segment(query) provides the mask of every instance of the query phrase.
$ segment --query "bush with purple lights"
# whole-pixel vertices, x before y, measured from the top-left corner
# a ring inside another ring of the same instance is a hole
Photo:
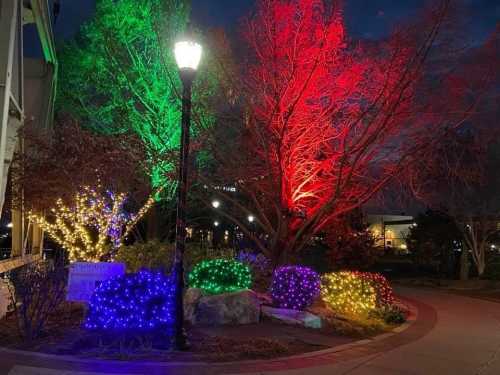
[[[236,258],[239,261],[249,266],[253,272],[265,272],[269,270],[271,266],[270,261],[265,255],[261,254],[256,254],[250,251],[243,250],[239,252]]]
[[[175,316],[174,311],[174,301],[175,285],[171,276],[166,276],[159,272],[152,272],[143,270],[137,273],[128,274],[110,279],[103,282],[97,287],[89,302],[89,310],[84,324],[85,328],[93,330],[148,332],[168,327],[174,323]]]
[[[196,265],[188,276],[189,286],[195,288],[199,288],[210,294],[218,294],[237,291],[250,288],[252,283],[251,271],[248,266],[240,262],[234,260],[220,259],[215,259],[211,260],[206,260],[201,262]]]
[[[297,310],[302,310],[312,304],[320,292],[320,278],[318,274],[310,268],[302,266],[284,266],[277,268],[274,272],[271,287],[271,293],[273,304],[281,308],[285,308]]]

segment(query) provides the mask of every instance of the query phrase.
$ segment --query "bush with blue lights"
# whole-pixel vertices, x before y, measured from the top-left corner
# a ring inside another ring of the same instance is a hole
[[[172,326],[175,320],[174,305],[175,284],[172,276],[166,276],[161,273],[143,270],[137,273],[123,275],[102,282],[96,289],[90,300],[88,313],[84,325],[88,330],[107,331],[121,331],[150,332],[165,329]]]

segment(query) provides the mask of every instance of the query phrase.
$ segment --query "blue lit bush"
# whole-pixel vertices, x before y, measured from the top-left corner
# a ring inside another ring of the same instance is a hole
[[[175,287],[172,277],[163,275],[162,273],[143,270],[137,273],[128,274],[110,279],[103,282],[97,287],[89,303],[89,310],[84,325],[88,330],[105,331],[125,331],[143,333],[158,331],[168,328],[173,324],[175,318],[174,309],[174,297]]]
[[[189,286],[195,288],[199,288],[210,294],[218,294],[237,291],[250,288],[252,283],[252,277],[250,269],[247,265],[234,260],[220,259],[215,259],[211,260],[206,260],[201,262],[195,266],[189,275]]]

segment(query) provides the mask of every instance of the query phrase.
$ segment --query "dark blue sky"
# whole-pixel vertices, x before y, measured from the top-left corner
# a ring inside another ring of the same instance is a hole
[[[427,0],[344,0],[345,6],[345,18],[349,36],[357,38],[377,38],[388,32],[395,23],[409,17],[426,4]],[[239,20],[250,12],[256,0],[192,0],[193,7],[193,18],[197,25],[205,27],[223,27],[229,32],[235,29]],[[495,24],[500,20],[500,0],[462,0],[466,5],[466,25],[471,42],[476,43],[481,41],[495,28]],[[61,11],[55,29],[56,38],[60,40],[73,36],[83,22],[91,18],[95,7],[95,0],[61,0]],[[25,32],[25,40],[29,55],[37,54],[36,50],[31,47],[37,45],[34,31],[28,28]]]

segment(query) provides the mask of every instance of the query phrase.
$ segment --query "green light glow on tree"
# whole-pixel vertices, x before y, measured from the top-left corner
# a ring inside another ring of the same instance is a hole
[[[61,65],[58,110],[75,116],[94,131],[105,134],[116,134],[134,132],[140,136],[146,146],[150,167],[148,172],[154,189],[165,184],[164,194],[169,198],[175,190],[173,157],[178,148],[180,135],[181,104],[180,99],[181,85],[172,51],[175,39],[185,27],[188,19],[189,7],[185,0],[145,0],[138,4],[137,0],[97,0],[95,18],[82,27],[78,36],[64,46],[60,54]],[[200,129],[210,126],[214,121],[205,103],[215,90],[216,80],[207,68],[209,64],[204,57],[193,92],[193,112],[192,136],[196,137]]]

